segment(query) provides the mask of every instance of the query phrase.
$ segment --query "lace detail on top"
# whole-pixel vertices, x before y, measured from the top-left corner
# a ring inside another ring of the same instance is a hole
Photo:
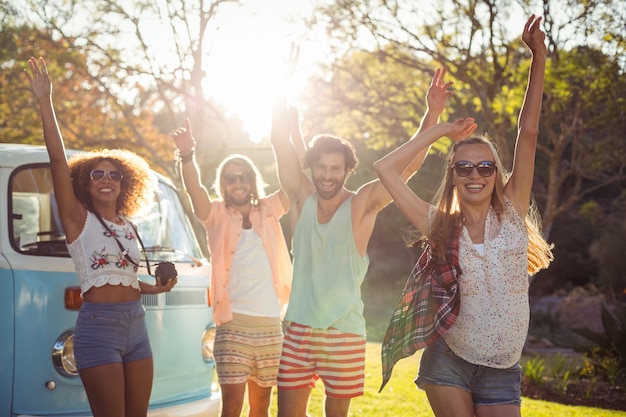
[[[101,287],[107,284],[128,286],[140,290],[137,274],[137,267],[128,261],[118,246],[113,235],[118,238],[127,251],[129,256],[137,263],[139,263],[139,251],[137,238],[133,228],[125,218],[123,226],[104,220],[112,233],[104,229],[94,214],[88,211],[86,222],[78,238],[66,246],[72,258],[81,286],[81,296],[92,287]]]
[[[508,199],[505,199],[505,210],[500,223],[494,210],[490,209],[486,219],[484,241],[484,251],[482,255],[477,251],[465,227],[461,231],[459,246],[459,259],[462,272],[459,278],[459,286],[461,293],[460,313],[455,323],[444,336],[451,349],[460,357],[471,363],[496,368],[509,368],[519,361],[528,331],[529,315],[527,261],[528,237],[524,219],[519,216]]]

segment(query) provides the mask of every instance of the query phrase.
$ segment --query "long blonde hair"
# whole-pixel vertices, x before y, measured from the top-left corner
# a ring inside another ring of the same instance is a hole
[[[244,155],[238,154],[231,154],[220,163],[216,171],[216,177],[212,187],[219,199],[224,200],[226,186],[223,172],[226,165],[229,164],[236,164],[243,168],[243,170],[251,176],[251,188],[250,201],[253,206],[258,205],[259,199],[264,198],[267,185],[264,181],[259,171],[256,166],[250,158]]]
[[[504,211],[504,188],[509,175],[504,168],[494,145],[491,141],[481,137],[470,137],[457,143],[453,146],[446,159],[444,177],[435,197],[435,203],[436,211],[427,237],[436,243],[436,256],[440,259],[444,259],[445,255],[446,243],[452,238],[455,225],[455,218],[460,212],[458,192],[452,181],[452,162],[459,148],[463,146],[479,144],[488,146],[492,153],[496,164],[495,185],[491,200],[491,205],[496,214],[499,222]],[[528,234],[528,274],[534,274],[547,267],[553,259],[552,249],[553,245],[547,243],[541,232],[541,221],[539,213],[533,199],[531,199],[525,221]]]

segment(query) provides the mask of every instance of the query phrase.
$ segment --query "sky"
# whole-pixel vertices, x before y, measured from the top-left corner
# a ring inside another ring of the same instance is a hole
[[[285,58],[288,54],[291,42],[297,43],[302,48],[298,68],[299,73],[294,78],[293,90],[297,90],[304,87],[307,63],[315,60],[316,44],[306,41],[306,29],[300,16],[311,14],[312,2],[305,0],[257,0],[246,2],[246,7],[227,11],[220,14],[223,24],[213,40],[208,61],[207,76],[204,87],[207,93],[241,116],[252,141],[257,142],[269,133],[271,120],[271,104],[274,92],[273,87],[278,80]]]
[[[204,57],[207,75],[203,82],[206,95],[229,109],[230,113],[239,115],[253,142],[257,142],[270,133],[271,117],[271,104],[277,79],[292,41],[298,43],[302,48],[298,67],[304,70],[294,76],[293,91],[304,88],[308,65],[316,60],[319,53],[316,43],[308,42],[303,17],[311,15],[312,7],[321,0],[240,0],[241,6],[223,2],[215,16],[220,28],[215,34],[208,32],[210,43],[204,50],[210,50],[209,55]],[[157,19],[147,19],[143,24],[149,29],[144,33],[147,43],[153,45],[156,59],[166,63],[169,59],[166,48],[161,47],[172,42],[165,42],[164,36],[171,36],[171,32],[164,30],[163,22]],[[8,0],[18,9],[24,11],[36,22],[36,14],[27,11],[31,6],[21,0]],[[75,13],[69,25],[75,24],[80,28],[85,20]],[[50,0],[53,5],[56,1],[62,4],[64,0]],[[113,43],[121,42],[117,38]]]

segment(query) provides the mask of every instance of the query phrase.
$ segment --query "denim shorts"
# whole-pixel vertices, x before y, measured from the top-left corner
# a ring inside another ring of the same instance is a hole
[[[74,338],[74,354],[78,370],[114,363],[126,363],[152,357],[152,353],[145,318],[145,310],[140,299],[135,301],[119,303],[95,303],[83,302],[76,322]]]
[[[471,393],[474,406],[513,405],[521,406],[521,367],[519,362],[509,368],[501,369],[472,364],[460,358],[449,348],[444,339],[440,338],[437,342],[426,348],[422,354],[418,375],[415,382],[420,389],[424,389],[424,384],[456,387]]]

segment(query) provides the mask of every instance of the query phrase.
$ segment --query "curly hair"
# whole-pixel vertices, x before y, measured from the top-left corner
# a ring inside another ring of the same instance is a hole
[[[346,170],[351,173],[355,169],[359,162],[354,148],[352,144],[346,140],[332,135],[325,134],[316,136],[311,140],[305,155],[304,168],[312,168],[315,163],[319,160],[322,154],[329,153],[342,153],[344,156]]]
[[[458,192],[452,181],[452,168],[455,155],[460,147],[470,145],[485,145],[490,149],[496,165],[495,180],[495,185],[491,200],[491,205],[500,220],[504,210],[504,189],[509,176],[502,163],[495,146],[492,142],[482,137],[471,137],[458,142],[453,146],[446,159],[444,177],[435,198],[437,210],[433,219],[428,237],[434,240],[437,244],[438,251],[437,256],[442,260],[445,256],[446,243],[452,238],[455,220],[460,211]],[[547,267],[553,259],[552,249],[553,245],[547,243],[543,237],[541,231],[539,214],[533,200],[531,200],[525,221],[528,234],[528,273],[533,274]]]
[[[241,166],[245,172],[251,175],[251,192],[250,199],[252,205],[257,205],[259,200],[260,199],[265,197],[265,189],[267,186],[257,168],[250,158],[244,155],[238,154],[232,154],[224,159],[217,168],[216,173],[216,177],[212,187],[219,199],[224,200],[225,189],[226,187],[223,171],[227,164],[235,164]]]
[[[104,160],[111,162],[123,175],[120,185],[120,194],[117,199],[116,206],[116,212],[130,218],[152,204],[157,187],[157,177],[151,173],[148,163],[138,155],[130,151],[119,149],[103,149],[98,151],[83,152],[72,155],[68,160],[74,193],[79,201],[90,211],[94,211],[92,198],[89,192],[90,178],[90,173],[98,163]]]

